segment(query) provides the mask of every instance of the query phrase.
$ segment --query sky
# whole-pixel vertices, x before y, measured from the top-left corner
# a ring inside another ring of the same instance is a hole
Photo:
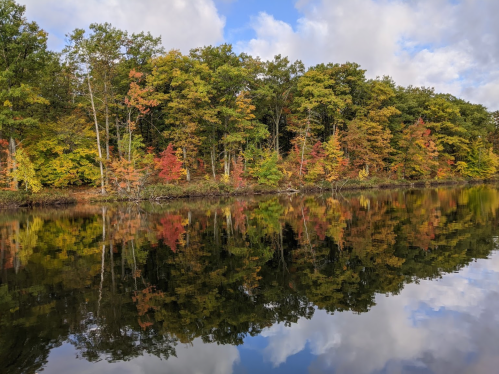
[[[434,87],[437,92],[449,93],[486,106],[491,110],[499,110],[499,23],[495,20],[499,12],[499,1],[495,0],[87,0],[83,1],[65,0],[17,0],[27,6],[27,19],[34,20],[49,33],[49,48],[60,51],[64,46],[66,34],[77,28],[86,28],[92,22],[110,22],[113,26],[132,32],[150,31],[155,36],[161,36],[166,49],[179,49],[184,52],[199,46],[232,43],[237,52],[245,52],[266,60],[277,54],[285,55],[294,60],[302,60],[307,66],[331,62],[335,63],[356,62],[366,69],[368,78],[390,75],[398,85]]]

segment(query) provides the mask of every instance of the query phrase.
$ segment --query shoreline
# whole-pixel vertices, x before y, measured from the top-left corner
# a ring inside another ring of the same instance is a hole
[[[263,195],[320,193],[334,190],[331,186],[305,186],[298,189],[292,188],[272,188],[258,185],[246,187],[239,189],[222,191],[213,189],[213,185],[209,186],[200,185],[186,186],[156,185],[146,188],[138,198],[125,197],[113,194],[103,196],[91,191],[95,189],[84,189],[78,188],[65,190],[47,191],[40,194],[31,195],[20,191],[0,191],[0,209],[9,209],[65,206],[89,203],[120,202],[157,201],[181,199]],[[384,190],[402,188],[429,188],[443,186],[476,185],[496,182],[497,179],[460,180],[425,180],[409,182],[394,180],[375,180],[361,181],[355,180],[335,189],[335,192],[369,190]],[[156,192],[156,188],[163,188],[170,191]],[[201,190],[194,188],[201,186]]]

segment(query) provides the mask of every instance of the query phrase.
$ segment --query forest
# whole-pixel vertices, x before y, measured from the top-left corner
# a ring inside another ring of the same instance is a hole
[[[139,196],[148,185],[170,185],[185,188],[210,187],[232,191],[257,186],[276,188],[332,187],[375,178],[395,181],[474,179],[492,178],[499,167],[499,113],[427,87],[400,87],[389,76],[367,79],[365,71],[356,62],[324,63],[309,67],[278,54],[269,61],[237,52],[228,44],[191,49],[186,55],[175,49],[166,52],[160,38],[147,33],[131,34],[107,24],[91,24],[87,30],[77,29],[66,36],[66,47],[59,53],[47,49],[47,32],[25,18],[25,7],[12,0],[0,0],[0,188],[35,193],[45,188],[96,187],[103,194]]]

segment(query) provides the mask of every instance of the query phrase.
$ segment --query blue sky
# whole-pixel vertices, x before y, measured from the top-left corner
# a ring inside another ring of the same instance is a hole
[[[226,18],[226,24],[224,30],[224,37],[226,42],[234,44],[241,40],[249,40],[257,36],[251,26],[251,19],[257,17],[259,13],[264,12],[272,15],[276,18],[296,27],[297,20],[302,16],[295,6],[295,1],[285,0],[238,0],[232,1],[216,0],[218,11]]]
[[[399,84],[432,87],[438,92],[450,93],[470,101],[483,104],[492,110],[499,110],[499,25],[495,18],[499,11],[499,1],[492,0],[169,0],[17,0],[27,6],[27,17],[36,21],[50,33],[49,47],[60,51],[65,44],[64,35],[76,28],[86,28],[92,22],[109,22],[119,28],[132,32],[149,31],[154,35],[161,35],[165,49],[178,49],[187,53],[191,48],[230,42],[238,52],[245,52],[268,60],[278,54],[301,60],[308,66],[324,62],[356,62],[366,69],[368,78],[389,75]]]

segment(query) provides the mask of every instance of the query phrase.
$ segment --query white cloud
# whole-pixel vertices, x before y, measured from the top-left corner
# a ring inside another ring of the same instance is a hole
[[[219,43],[223,41],[223,29],[225,25],[225,20],[218,12],[213,0],[170,0],[166,1],[146,0],[86,0],[82,1],[66,0],[19,0],[20,3],[27,6],[26,16],[29,20],[34,20],[43,28],[49,31],[49,48],[60,50],[64,45],[64,35],[77,28],[86,28],[92,23],[99,23],[108,22],[118,28],[132,32],[150,31],[154,36],[162,36],[163,45],[168,49],[180,49],[184,52],[195,47]]]
[[[58,373],[73,373],[86,374],[99,373],[140,374],[144,373],[151,374],[169,373],[188,374],[232,374],[234,365],[241,359],[237,347],[229,345],[207,344],[203,343],[201,338],[193,340],[192,345],[180,345],[175,347],[176,355],[163,360],[155,356],[145,355],[135,358],[129,361],[121,361],[110,363],[105,360],[94,362],[83,360],[67,359],[75,356],[79,353],[69,344],[64,344],[60,347],[53,349],[50,354],[47,365],[43,368],[43,373],[47,374]]]
[[[483,373],[494,372],[493,368],[499,363],[497,346],[488,342],[499,338],[499,319],[496,312],[499,302],[497,287],[499,280],[499,253],[495,253],[490,260],[480,260],[457,273],[448,274],[438,281],[423,280],[420,284],[408,284],[400,295],[387,297],[378,294],[375,306],[367,313],[357,315],[350,312],[338,313],[332,316],[318,309],[311,320],[303,318],[289,328],[282,324],[274,325],[262,333],[269,341],[262,354],[276,366],[283,364],[291,356],[303,350],[308,346],[317,359],[310,366],[310,372],[330,372],[333,367],[335,373],[354,373],[365,374],[382,371],[386,368],[386,372],[402,372],[401,367],[405,365],[425,367],[431,373]],[[471,352],[477,355],[472,361],[466,359]]]
[[[295,28],[269,14],[261,13],[252,19],[251,24],[256,34],[254,39],[238,42],[237,48],[269,60],[278,52],[303,61],[308,65],[324,62],[356,62],[366,69],[369,77],[389,75],[400,85],[422,85],[435,87],[439,92],[449,92],[474,102],[480,102],[492,109],[499,109],[499,104],[496,99],[499,88],[499,22],[495,22],[495,16],[499,11],[499,2],[495,0],[463,0],[459,1],[441,0],[323,0],[319,2],[299,1],[296,6],[303,14]]]

